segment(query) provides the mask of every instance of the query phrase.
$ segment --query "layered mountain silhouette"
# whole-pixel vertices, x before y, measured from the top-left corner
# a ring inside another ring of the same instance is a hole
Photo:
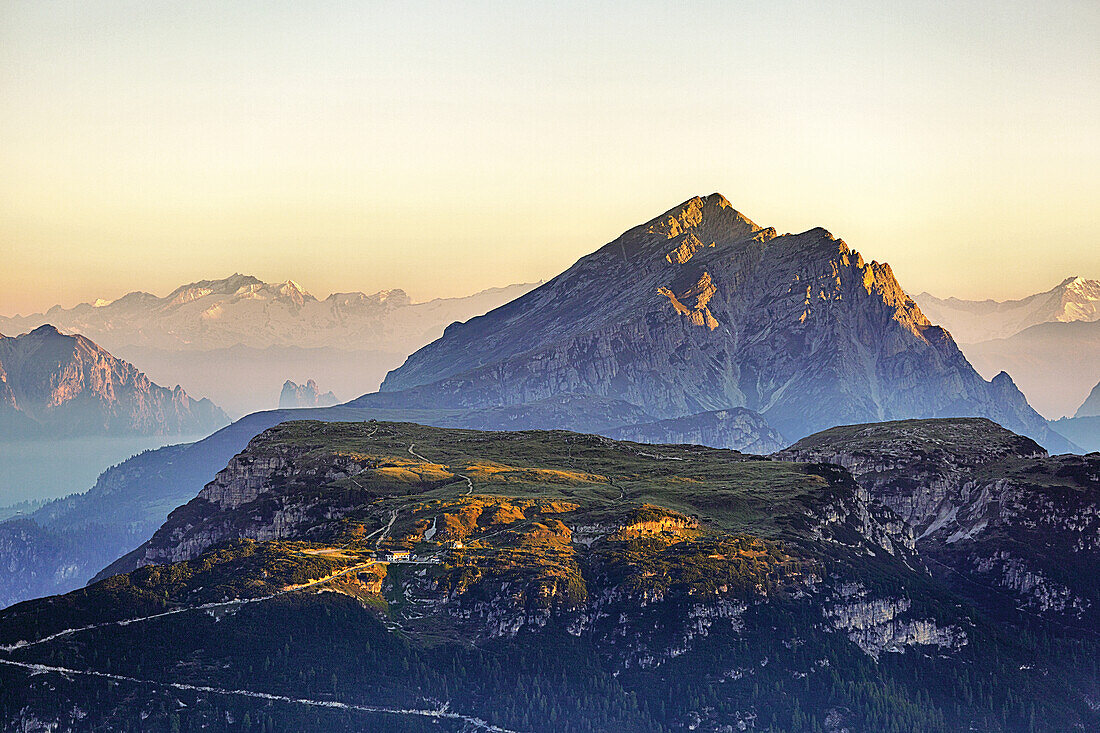
[[[400,392],[409,404],[467,407],[525,403],[564,393],[597,395],[624,400],[663,420],[706,412],[743,407],[759,413],[789,441],[835,425],[916,417],[985,416],[1056,451],[1071,447],[1034,411],[1006,373],[986,382],[970,365],[946,330],[931,323],[898,283],[887,263],[869,262],[823,228],[783,236],[753,223],[719,194],[692,199],[627,232],[545,284],[486,315],[449,327],[440,339],[414,353],[382,382],[382,393]],[[352,405],[373,405],[380,397],[367,395]]]
[[[958,341],[965,356],[982,376],[989,378],[1001,371],[1010,373],[1033,407],[1050,419],[1071,415],[1100,376],[1100,281],[1070,276],[1053,289],[1017,300],[1001,301],[972,301],[955,298],[940,299],[923,292],[914,299],[931,320],[948,329]]]
[[[315,297],[293,280],[270,284],[250,275],[236,273],[227,278],[186,283],[162,298],[145,292],[133,292],[113,301],[99,300],[64,309],[56,305],[45,313],[0,319],[0,330],[21,331],[49,322],[66,331],[82,333],[115,352],[133,346],[175,351],[210,350],[242,346],[259,349],[272,347],[366,349],[407,353],[438,336],[444,325],[485,312],[529,290],[534,284],[515,285],[483,291],[470,296],[417,303],[402,289],[383,290],[369,295],[361,292],[334,293],[322,300]]]
[[[963,345],[964,354],[979,373],[985,376],[1008,370],[1035,409],[1048,418],[1058,418],[1073,413],[1100,377],[1100,321],[1043,322],[1010,337]]]
[[[0,436],[11,438],[90,435],[129,435],[192,434],[208,432],[227,424],[228,417],[208,399],[194,400],[181,388],[170,389],[157,385],[131,364],[113,356],[90,340],[80,335],[64,335],[51,325],[45,325],[17,337],[0,336]]]
[[[22,333],[49,322],[65,332],[84,334],[117,356],[139,365],[153,380],[163,384],[179,384],[192,393],[206,395],[236,417],[267,408],[289,374],[307,374],[340,394],[362,394],[376,389],[387,372],[399,365],[408,354],[439,336],[448,324],[480,315],[532,289],[533,283],[488,289],[465,297],[436,299],[418,303],[400,288],[369,293],[336,293],[319,300],[295,282],[268,283],[250,275],[236,274],[229,277],[184,284],[164,297],[137,291],[112,301],[102,300],[26,316],[0,317],[0,333]]]

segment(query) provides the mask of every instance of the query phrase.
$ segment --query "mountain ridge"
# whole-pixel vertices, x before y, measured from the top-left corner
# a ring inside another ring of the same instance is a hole
[[[693,198],[626,232],[541,286],[483,316],[447,328],[441,338],[417,351],[382,381],[381,393],[406,392],[461,407],[522,403],[564,391],[597,394],[633,402],[661,420],[740,406],[758,412],[791,441],[836,422],[980,414],[1041,439],[1057,451],[1071,448],[1028,404],[1009,378],[987,383],[974,371],[945,330],[932,324],[897,282],[889,265],[865,259],[822,227],[784,236],[754,223],[719,194]]]
[[[1100,417],[1100,381],[1092,389],[1086,399],[1078,408],[1073,417],[1077,418],[1094,417]]]
[[[114,356],[83,335],[64,335],[53,325],[47,324],[15,337],[0,336],[0,417],[4,434],[12,437],[27,438],[64,435],[191,434],[213,430],[228,423],[228,417],[207,398],[193,399],[178,385],[170,389],[154,383],[133,365]]]
[[[1033,325],[1009,337],[964,345],[963,352],[977,371],[984,376],[1008,370],[1035,409],[1048,418],[1058,418],[1073,413],[1100,377],[1100,321],[1053,321]]]
[[[313,377],[339,394],[355,396],[375,390],[384,376],[412,351],[439,336],[447,325],[479,315],[529,290],[528,284],[487,289],[466,297],[437,299],[416,303],[401,289],[383,290],[369,295],[360,292],[334,293],[320,301],[294,280],[268,284],[253,276],[236,273],[230,277],[183,284],[162,297],[137,291],[112,301],[102,300],[65,309],[57,305],[45,313],[0,319],[0,331],[22,333],[49,320],[67,332],[82,333],[118,357],[140,366],[155,382],[180,384],[191,393],[206,394],[235,417],[271,407],[271,393],[277,393],[288,376],[299,375]]]
[[[401,289],[382,290],[369,294],[358,292],[335,292],[320,300],[293,280],[270,284],[250,275],[236,273],[223,279],[197,281],[181,285],[162,298],[139,290],[110,301],[100,300],[67,308],[55,305],[43,313],[0,318],[0,329],[26,330],[50,321],[65,329],[107,339],[111,348],[140,345],[147,347],[183,349],[211,349],[242,345],[260,348],[274,345],[303,347],[336,346],[358,350],[370,348],[385,350],[380,338],[418,345],[424,328],[434,329],[440,312],[455,307],[458,318],[479,312],[480,303],[498,304],[501,298],[528,290],[534,284],[518,284],[483,290],[468,296],[415,302]],[[404,321],[391,327],[377,321],[381,317],[396,318],[395,312],[403,313]],[[273,319],[280,319],[281,327],[273,328]],[[412,335],[402,334],[402,329],[414,331]]]
[[[93,729],[138,716],[148,728],[235,730],[259,720],[263,729],[338,730],[710,731],[759,730],[1053,731],[1094,729],[1097,639],[1088,631],[1100,604],[1100,587],[1086,568],[1098,555],[1096,457],[1048,457],[1036,444],[981,418],[851,426],[816,436],[802,447],[824,453],[769,460],[693,445],[650,446],[561,431],[486,432],[425,427],[407,422],[284,422],[257,435],[133,554],[130,566],[64,596],[29,601],[0,612],[0,719]],[[957,511],[921,545],[911,530],[938,505],[927,502],[906,520],[875,497],[924,501],[926,477]],[[1017,512],[1050,501],[1054,511],[1036,523]],[[852,470],[819,461],[825,455],[852,463]],[[918,468],[917,482],[891,472]]]

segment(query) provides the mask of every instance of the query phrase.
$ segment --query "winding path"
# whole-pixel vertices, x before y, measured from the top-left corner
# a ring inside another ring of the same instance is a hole
[[[472,481],[467,475],[455,472],[455,474],[463,479],[467,485],[467,489],[464,495],[469,497],[474,489],[474,485]],[[414,450],[415,443],[411,443],[407,451],[413,456],[426,463],[433,463],[428,459]]]
[[[34,641],[20,641],[10,645],[0,645],[0,651],[9,652],[42,644],[77,633],[110,626],[126,626],[192,611],[204,611],[234,606],[239,606],[266,601],[289,593],[307,589],[325,583],[354,571],[374,565],[378,561],[373,560],[347,567],[329,576],[300,585],[290,586],[270,595],[253,598],[240,598],[227,601],[214,602],[192,606],[186,606],[147,616],[99,623],[63,630]]]
[[[68,668],[0,658],[0,664],[25,670],[32,674],[53,673],[64,675],[78,675],[131,683],[143,686],[156,686],[180,690],[262,699],[271,701],[368,713],[425,717],[440,720],[452,720],[461,721],[477,729],[498,733],[518,733],[508,729],[493,725],[479,718],[451,711],[446,704],[433,709],[391,708],[306,698],[296,698],[251,690],[237,689],[232,690],[202,685],[145,679],[93,670]],[[192,611],[204,611],[265,601],[326,583],[352,572],[374,565],[378,561],[373,560],[347,567],[329,576],[300,585],[288,587],[274,594],[255,598],[230,600],[183,607],[148,616],[101,623],[67,629],[31,642],[22,641],[12,645],[0,646],[0,651],[11,652],[28,648],[81,632],[109,626],[125,626]],[[384,530],[388,531],[397,515],[396,510]]]
[[[0,659],[0,664],[27,670],[32,674],[53,673],[69,676],[79,675],[135,684],[141,686],[151,686],[220,695],[244,697],[292,704],[369,713],[424,717],[439,720],[455,720],[492,733],[518,733],[512,730],[493,725],[479,718],[451,711],[446,704],[433,709],[403,708],[393,708],[346,703],[332,700],[322,700],[292,697],[243,689],[230,689],[176,682],[165,682],[91,670],[82,670],[42,664],[21,662],[7,659]]]

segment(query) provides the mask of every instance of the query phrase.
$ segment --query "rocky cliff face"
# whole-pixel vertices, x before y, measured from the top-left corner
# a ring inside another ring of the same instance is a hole
[[[24,431],[47,435],[178,434],[211,432],[229,421],[225,414],[207,399],[194,400],[180,388],[168,389],[153,383],[132,365],[114,357],[83,336],[63,336],[53,326],[44,326],[17,337],[0,337],[0,415],[4,420],[0,433],[28,437]]]
[[[883,652],[899,652],[910,646],[929,646],[953,650],[967,643],[966,632],[957,626],[940,627],[934,619],[906,618],[912,604],[907,597],[866,600],[866,590],[856,587],[842,587],[838,596],[822,608],[823,615],[834,629],[847,632],[849,638],[867,654],[877,660]]]
[[[286,446],[265,446],[265,450],[247,450],[230,460],[229,464],[187,504],[172,512],[164,526],[143,547],[119,561],[129,567],[134,567],[193,559],[212,546],[230,539],[243,538],[259,541],[277,540],[296,535],[324,520],[338,518],[348,508],[334,496],[325,501],[309,487],[322,486],[362,472],[371,463],[344,456],[335,456],[330,464],[321,468],[299,465],[309,449]]]
[[[1100,562],[1100,456],[1049,456],[1035,442],[981,418],[898,422],[835,428],[806,438],[776,455],[788,460],[834,463],[847,469],[873,498],[892,509],[914,530],[918,549],[935,569],[967,579],[976,588],[994,588],[1024,608],[1070,616],[1078,623],[1100,618],[1100,587],[1087,569]]]
[[[544,285],[482,317],[449,327],[442,338],[411,355],[404,365],[388,375],[381,389],[456,406],[524,403],[564,392],[601,395],[625,400],[662,419],[739,407],[751,408],[791,440],[836,424],[905,417],[967,414],[988,416],[1060,449],[1066,441],[1053,434],[1006,377],[987,383],[971,368],[947,332],[929,322],[896,281],[888,265],[865,260],[824,229],[785,235],[757,226],[716,194],[691,200],[626,233]]]

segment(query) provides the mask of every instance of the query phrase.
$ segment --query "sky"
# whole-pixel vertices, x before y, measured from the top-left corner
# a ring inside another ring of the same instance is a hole
[[[182,283],[243,272],[271,281],[294,279],[315,294],[402,287],[419,300],[551,277],[627,229],[695,195],[719,191],[754,222],[792,233],[823,225],[870,260],[889,261],[906,290],[972,298],[1011,298],[1051,288],[1067,276],[1100,277],[1100,4],[1093,2],[576,2],[366,3],[284,2],[32,2],[0,3],[0,314],[25,313],[143,290],[163,295]]]

